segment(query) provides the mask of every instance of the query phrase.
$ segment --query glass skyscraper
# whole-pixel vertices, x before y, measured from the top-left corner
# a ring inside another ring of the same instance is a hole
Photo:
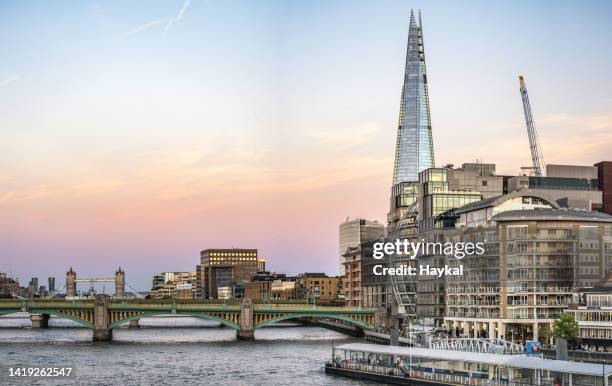
[[[417,182],[419,172],[434,166],[434,156],[426,68],[420,11],[418,24],[412,11],[411,11],[404,80],[402,91],[395,155],[393,182],[394,186],[403,182]]]

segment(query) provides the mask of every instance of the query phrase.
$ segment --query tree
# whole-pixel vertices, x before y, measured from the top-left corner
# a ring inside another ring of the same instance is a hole
[[[559,338],[565,339],[568,341],[575,341],[578,336],[579,327],[572,314],[562,314],[559,320],[556,320],[554,323],[552,333],[554,337]]]

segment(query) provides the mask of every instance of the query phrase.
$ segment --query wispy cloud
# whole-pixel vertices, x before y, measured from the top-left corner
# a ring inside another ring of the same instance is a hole
[[[163,23],[167,22],[170,18],[163,18],[161,19],[155,20],[147,23],[129,31],[124,32],[121,36],[121,37],[125,37],[136,34],[153,26]]]
[[[170,17],[166,17],[149,22],[131,30],[127,31],[120,35],[121,37],[125,37],[136,34],[149,28],[160,24],[167,23],[163,30],[164,35],[169,31],[174,23],[182,20],[188,7],[190,3],[190,0],[186,0],[176,16]]]
[[[381,132],[381,128],[377,125],[373,124],[365,124],[360,127],[354,127],[343,129],[310,130],[303,133],[304,136],[309,137],[328,145],[347,147],[351,147],[359,145],[367,144],[371,141],[372,137],[377,135]]]
[[[14,75],[0,82],[0,87],[1,87],[16,81],[20,79],[20,75]]]

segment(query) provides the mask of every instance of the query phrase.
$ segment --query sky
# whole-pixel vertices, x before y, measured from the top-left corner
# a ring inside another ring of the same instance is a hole
[[[71,265],[80,277],[111,277],[119,265],[126,271],[126,280],[133,288],[148,289],[155,272],[194,270],[202,248],[255,247],[268,261],[268,270],[293,274],[306,271],[338,274],[338,225],[347,218],[361,217],[386,222],[410,9],[422,10],[436,165],[479,161],[497,164],[497,173],[515,175],[531,161],[517,77],[524,74],[546,163],[591,165],[612,158],[612,2],[541,1],[263,1],[170,0],[164,1],[0,1],[0,268],[26,284],[31,276],[55,276],[60,284]]]

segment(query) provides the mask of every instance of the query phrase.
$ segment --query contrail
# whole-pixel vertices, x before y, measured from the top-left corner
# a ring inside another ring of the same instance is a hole
[[[132,30],[126,32],[120,35],[122,37],[133,35],[158,24],[166,23],[163,32],[164,36],[168,32],[174,23],[181,21],[189,5],[191,0],[185,0],[182,7],[176,17],[168,17],[149,22]]]
[[[190,4],[190,0],[186,0],[184,3],[177,16],[170,19],[164,29],[163,34],[165,35],[170,29],[174,22],[177,22],[181,21],[184,15],[186,10]]]
[[[176,21],[180,21],[182,19],[185,12],[190,3],[190,0],[186,0],[184,4],[176,18]]]
[[[0,82],[0,87],[4,86],[8,84],[16,81],[20,79],[20,75],[15,75],[13,76],[8,78],[3,81]]]
[[[134,29],[121,34],[121,37],[124,37],[132,35],[142,31],[155,25],[163,23],[169,20],[169,18],[164,18],[158,20],[152,21],[136,28]]]

